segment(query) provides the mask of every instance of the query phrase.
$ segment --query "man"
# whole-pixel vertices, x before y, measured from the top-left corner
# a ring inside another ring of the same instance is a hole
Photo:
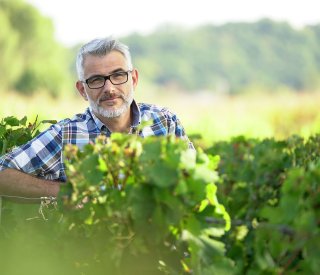
[[[143,137],[154,135],[174,135],[187,141],[191,149],[193,147],[177,117],[165,108],[160,108],[154,105],[138,104],[133,100],[133,93],[138,83],[138,70],[133,68],[130,53],[127,46],[110,38],[106,39],[95,39],[82,47],[77,56],[76,66],[79,79],[76,83],[76,87],[82,97],[89,102],[89,107],[83,114],[79,114],[71,119],[66,119],[52,126],[29,142],[0,158],[0,195],[36,198],[47,196],[57,196],[60,184],[66,181],[65,169],[63,163],[63,156],[62,151],[65,145],[69,143],[82,147],[102,134],[110,136],[112,132],[118,132],[132,134],[137,134]],[[138,132],[137,127],[141,122],[152,120],[152,125],[145,127]]]

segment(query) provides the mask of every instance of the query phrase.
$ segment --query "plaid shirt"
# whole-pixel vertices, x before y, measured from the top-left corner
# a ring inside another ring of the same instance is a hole
[[[9,168],[14,168],[35,176],[49,180],[66,181],[66,177],[62,151],[65,144],[75,144],[80,148],[92,141],[98,136],[102,134],[110,136],[111,132],[92,112],[89,108],[82,114],[77,114],[71,119],[65,119],[52,126],[27,143],[21,146],[16,148],[11,152],[5,155],[0,158],[0,171]],[[152,136],[175,135],[186,140],[189,144],[190,149],[194,147],[186,135],[182,126],[178,118],[166,108],[160,108],[156,106],[142,103],[137,104],[134,100],[131,107],[133,117],[130,134],[138,134],[142,137]],[[137,126],[142,122],[152,120],[152,125],[145,127],[137,133]]]

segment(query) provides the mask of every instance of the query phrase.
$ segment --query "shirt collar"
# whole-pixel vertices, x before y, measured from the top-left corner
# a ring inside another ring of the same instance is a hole
[[[132,125],[130,126],[134,127],[137,127],[141,122],[141,114],[140,109],[138,105],[134,99],[131,105],[132,119],[133,117],[132,121]]]
[[[141,122],[141,114],[140,109],[138,105],[134,99],[131,104],[130,109],[132,113],[132,121],[131,128],[136,128]],[[91,116],[95,123],[98,129],[100,129],[100,131],[102,131],[106,128],[107,128],[101,121],[93,112],[91,107],[89,107],[88,106],[87,111]]]

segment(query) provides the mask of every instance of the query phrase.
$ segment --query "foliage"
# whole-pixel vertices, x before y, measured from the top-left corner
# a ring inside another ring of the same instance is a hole
[[[316,262],[318,250],[319,228],[320,215],[319,210],[319,203],[320,135],[316,135],[305,140],[296,135],[282,141],[277,141],[273,139],[258,140],[239,137],[234,139],[230,142],[217,142],[207,152],[221,155],[221,162],[218,170],[222,181],[217,192],[219,200],[225,205],[226,209],[232,218],[233,227],[224,238],[227,249],[227,256],[235,260],[237,274],[255,274],[263,272],[267,274],[292,274],[296,272],[303,274],[317,274]]]
[[[192,29],[188,29],[172,25],[164,25],[149,35],[131,34],[121,39],[130,46],[135,65],[143,74],[147,82],[170,88],[176,88],[190,91],[209,90],[234,94],[249,90],[279,91],[283,86],[295,91],[316,90],[320,83],[320,54],[318,45],[320,41],[320,25],[308,26],[302,29],[295,29],[285,22],[275,22],[268,19],[263,19],[253,23],[230,23],[219,26],[205,25]],[[1,59],[0,64],[0,90],[17,90],[23,94],[30,94],[39,90],[47,90],[52,95],[57,96],[66,88],[70,89],[72,80],[76,78],[74,62],[79,45],[69,48],[64,47],[54,39],[54,27],[51,20],[40,14],[37,9],[21,0],[0,0],[0,23],[1,27],[0,42]]]
[[[62,218],[56,212],[45,211],[50,223],[49,232],[48,225],[39,223],[39,218],[31,219],[26,225],[12,216],[16,210],[9,212],[7,208],[4,216],[5,224],[2,229],[5,235],[4,246],[7,239],[16,238],[21,239],[34,249],[40,248],[45,251],[44,243],[56,251],[65,251],[64,255],[51,255],[49,262],[59,260],[67,264],[63,267],[72,272],[102,274],[109,271],[113,274],[171,274],[190,273],[192,269],[195,274],[210,274],[221,271],[228,272],[232,266],[232,262],[224,257],[224,245],[220,240],[222,235],[230,228],[230,219],[223,206],[217,201],[216,194],[218,176],[215,171],[219,158],[208,155],[200,151],[196,154],[194,150],[187,149],[184,141],[170,137],[142,139],[134,135],[113,134],[111,138],[99,137],[94,144],[88,144],[82,152],[72,145],[65,147],[66,169],[69,181],[61,188],[59,202],[59,213],[63,214]],[[32,236],[32,243],[27,241],[34,228],[36,232],[42,231],[40,236]],[[220,222],[214,225],[207,222],[210,217],[216,219]]]
[[[317,274],[320,236],[319,227],[320,223],[319,200],[320,184],[320,135],[314,135],[306,140],[296,135],[284,140],[265,139],[261,140],[237,137],[229,141],[216,142],[204,152],[200,148],[197,153],[186,149],[185,143],[170,137],[143,139],[133,135],[113,134],[111,138],[99,137],[94,144],[88,144],[83,151],[72,145],[65,147],[65,162],[69,181],[62,186],[59,196],[58,211],[42,204],[41,212],[47,220],[34,216],[35,206],[30,207],[5,204],[0,242],[0,258],[2,271],[9,273],[21,267],[25,270],[35,271],[28,263],[35,261],[27,255],[36,255],[42,262],[37,267],[40,271],[65,272],[73,274],[175,274]],[[10,265],[6,258],[21,256],[21,266]],[[12,124],[13,119],[2,120]],[[29,217],[27,222],[21,217]]]
[[[44,120],[37,123],[37,118],[33,123],[29,122],[27,125],[27,118],[26,116],[21,119],[19,119],[13,116],[5,117],[5,118],[1,119],[0,124],[0,156],[8,152],[17,146],[24,144],[30,140],[39,133],[38,127],[43,123],[55,123],[55,121]]]
[[[64,187],[61,194],[64,215],[63,224],[69,231],[68,236],[72,235],[74,240],[90,239],[91,247],[86,247],[88,256],[86,261],[90,261],[90,256],[95,251],[95,269],[99,266],[97,262],[101,262],[101,271],[107,266],[117,268],[126,274],[136,268],[143,274],[155,273],[157,267],[172,274],[193,269],[198,274],[209,274],[207,270],[230,268],[230,263],[223,258],[223,244],[217,240],[229,226],[228,216],[216,198],[216,187],[214,183],[218,178],[214,170],[217,165],[218,158],[199,152],[196,157],[195,151],[186,148],[185,143],[171,138],[150,138],[142,140],[136,136],[113,134],[110,139],[101,136],[95,145],[89,144],[82,153],[74,146],[65,147],[67,169],[69,182]],[[207,217],[215,217],[222,220],[222,225],[212,227],[206,221]],[[106,254],[110,261],[106,266]],[[187,259],[183,254],[191,254]],[[63,194],[69,194],[66,198]],[[91,241],[94,235],[95,241]],[[133,267],[132,262],[137,263]]]
[[[0,88],[4,90],[7,89],[14,89],[24,94],[29,94],[38,90],[47,90],[50,94],[55,96],[65,88],[71,80],[71,76],[68,66],[63,65],[68,60],[67,51],[54,40],[54,30],[51,20],[43,16],[32,6],[20,0],[2,0],[0,3],[0,21],[1,25],[0,44],[0,48],[2,55],[0,63],[0,69],[2,73],[0,77]]]
[[[312,90],[317,88],[320,82],[319,44],[319,25],[307,27],[303,29],[293,29],[289,24],[282,22],[275,22],[267,19],[263,19],[253,23],[230,23],[219,26],[206,25],[191,29],[172,26],[165,26],[148,35],[132,34],[122,39],[130,46],[137,66],[151,82],[167,86],[176,86],[191,91],[198,90],[212,90],[229,93],[239,93],[248,89],[276,91],[283,86],[295,91]]]

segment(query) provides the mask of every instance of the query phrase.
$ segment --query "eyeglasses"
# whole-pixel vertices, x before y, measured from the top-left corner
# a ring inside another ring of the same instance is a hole
[[[92,89],[97,89],[102,88],[105,84],[108,79],[113,85],[118,85],[126,83],[128,80],[128,76],[129,72],[133,72],[130,70],[128,71],[122,71],[116,72],[107,76],[94,76],[89,78],[82,82],[85,83],[86,83],[89,88]]]

